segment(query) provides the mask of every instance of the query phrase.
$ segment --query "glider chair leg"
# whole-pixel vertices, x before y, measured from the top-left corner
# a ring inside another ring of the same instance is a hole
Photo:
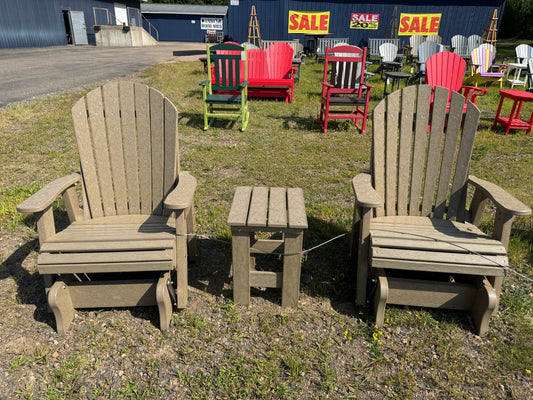
[[[64,335],[68,329],[73,318],[75,312],[71,298],[68,285],[63,280],[57,280],[52,286],[48,294],[48,303],[54,315],[56,322],[57,331],[60,335]]]
[[[187,245],[188,261],[192,262],[196,262],[197,250],[197,238],[194,236],[187,236]],[[186,218],[187,232],[189,234],[193,234],[195,231],[195,221],[194,202],[190,207],[185,210],[186,213],[185,218]]]
[[[383,270],[379,270],[379,271],[376,277],[377,280],[375,290],[373,301],[373,306],[376,324],[379,327],[383,326],[384,322],[384,316],[388,295],[389,288],[387,278]]]
[[[169,329],[170,322],[172,315],[172,304],[169,290],[173,290],[172,286],[167,285],[170,280],[170,273],[168,272],[161,276],[158,281],[156,288],[156,300],[159,312],[160,322],[160,328],[163,332]]]
[[[495,290],[486,278],[482,278],[479,284],[480,286],[477,291],[476,297],[472,309],[472,316],[479,336],[482,337],[487,334],[490,318],[494,311],[497,304],[497,296]]]

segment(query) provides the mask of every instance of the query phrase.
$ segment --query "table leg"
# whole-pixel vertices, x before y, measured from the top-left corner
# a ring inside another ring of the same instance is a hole
[[[529,134],[531,130],[531,128],[533,124],[533,110],[529,121],[529,127],[526,132],[526,135],[530,135]]]
[[[516,110],[517,101],[515,100],[514,100],[510,115],[508,121],[508,122],[505,135],[508,135],[510,128],[514,119],[515,110]]]
[[[494,121],[492,128],[492,129],[496,129],[495,128],[498,122],[498,118],[499,119],[502,106],[504,97],[500,97],[500,100],[496,115]]]
[[[283,272],[282,295],[282,307],[297,307],[300,287],[301,255],[303,239],[303,231],[296,233],[284,233],[284,253],[289,255],[285,255],[283,258]]]
[[[250,299],[250,237],[249,232],[244,232],[232,231],[232,255],[233,277],[233,299],[236,304],[249,305]]]

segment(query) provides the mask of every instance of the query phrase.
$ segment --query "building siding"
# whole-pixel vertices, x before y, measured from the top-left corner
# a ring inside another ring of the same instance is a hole
[[[89,44],[95,44],[94,31],[94,18],[93,7],[106,8],[114,15],[114,1],[96,0],[0,0],[0,48],[12,48],[58,46],[67,44],[66,32],[63,19],[62,10],[84,11]],[[124,4],[128,7],[140,9],[140,0],[118,0],[117,3]]]
[[[171,14],[157,14],[151,13],[142,15],[158,30],[159,36],[159,41],[172,41],[195,42],[203,42],[206,31],[201,29],[201,18],[221,18],[223,21],[223,31],[226,32],[227,26],[227,17],[218,15],[193,15]]]
[[[229,5],[228,16],[228,33],[231,39],[240,42],[246,41],[248,37],[248,29],[252,5],[255,5],[260,30],[261,38],[272,40],[286,40],[298,38],[304,45],[308,39],[302,34],[288,34],[288,10],[303,11],[330,11],[330,18],[329,31],[336,37],[348,37],[350,44],[361,46],[366,45],[369,38],[384,38],[395,8],[399,17],[401,13],[442,13],[439,35],[443,37],[443,44],[449,44],[453,35],[460,34],[467,36],[474,34],[482,35],[487,24],[495,9],[497,8],[500,22],[506,0],[435,0],[431,2],[416,0],[404,0],[400,3],[381,0],[375,2],[367,1],[355,2],[350,0],[315,1],[291,0],[240,0],[238,6]],[[374,30],[350,29],[350,17],[353,12],[380,14],[379,29]],[[409,36],[400,36],[407,44]]]

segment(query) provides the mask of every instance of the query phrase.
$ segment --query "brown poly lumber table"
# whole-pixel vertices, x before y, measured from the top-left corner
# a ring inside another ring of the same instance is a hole
[[[407,86],[409,78],[411,77],[411,74],[407,73],[400,72],[394,71],[386,71],[388,72],[384,72],[385,76],[384,95],[384,96],[388,94],[394,90],[395,83],[397,83],[397,88],[399,91],[400,87],[401,79],[405,79],[405,86]],[[391,82],[391,86],[392,84],[391,91],[389,92],[386,90],[389,79]]]
[[[250,287],[282,288],[282,306],[297,307],[299,297],[303,234],[303,230],[308,228],[302,188],[284,188],[248,187],[237,187],[227,222],[231,229],[232,236],[233,290],[234,302],[243,305],[250,305]],[[283,254],[283,272],[257,271],[251,260],[251,254]],[[279,240],[267,239],[259,239],[254,236],[258,232],[281,232],[283,238]]]
[[[506,127],[506,135],[508,134],[510,129],[526,129],[526,135],[529,135],[533,122],[533,110],[529,122],[525,122],[519,119],[523,103],[524,102],[533,102],[533,93],[517,90],[500,90],[500,101],[492,129],[499,123]],[[513,104],[510,115],[508,118],[500,116],[502,105],[505,98],[513,99]]]

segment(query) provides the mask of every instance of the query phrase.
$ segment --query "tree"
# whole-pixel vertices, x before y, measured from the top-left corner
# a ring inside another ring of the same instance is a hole
[[[533,2],[530,0],[507,0],[504,11],[500,28],[499,36],[503,38],[512,38],[514,37],[526,39],[533,37]]]

